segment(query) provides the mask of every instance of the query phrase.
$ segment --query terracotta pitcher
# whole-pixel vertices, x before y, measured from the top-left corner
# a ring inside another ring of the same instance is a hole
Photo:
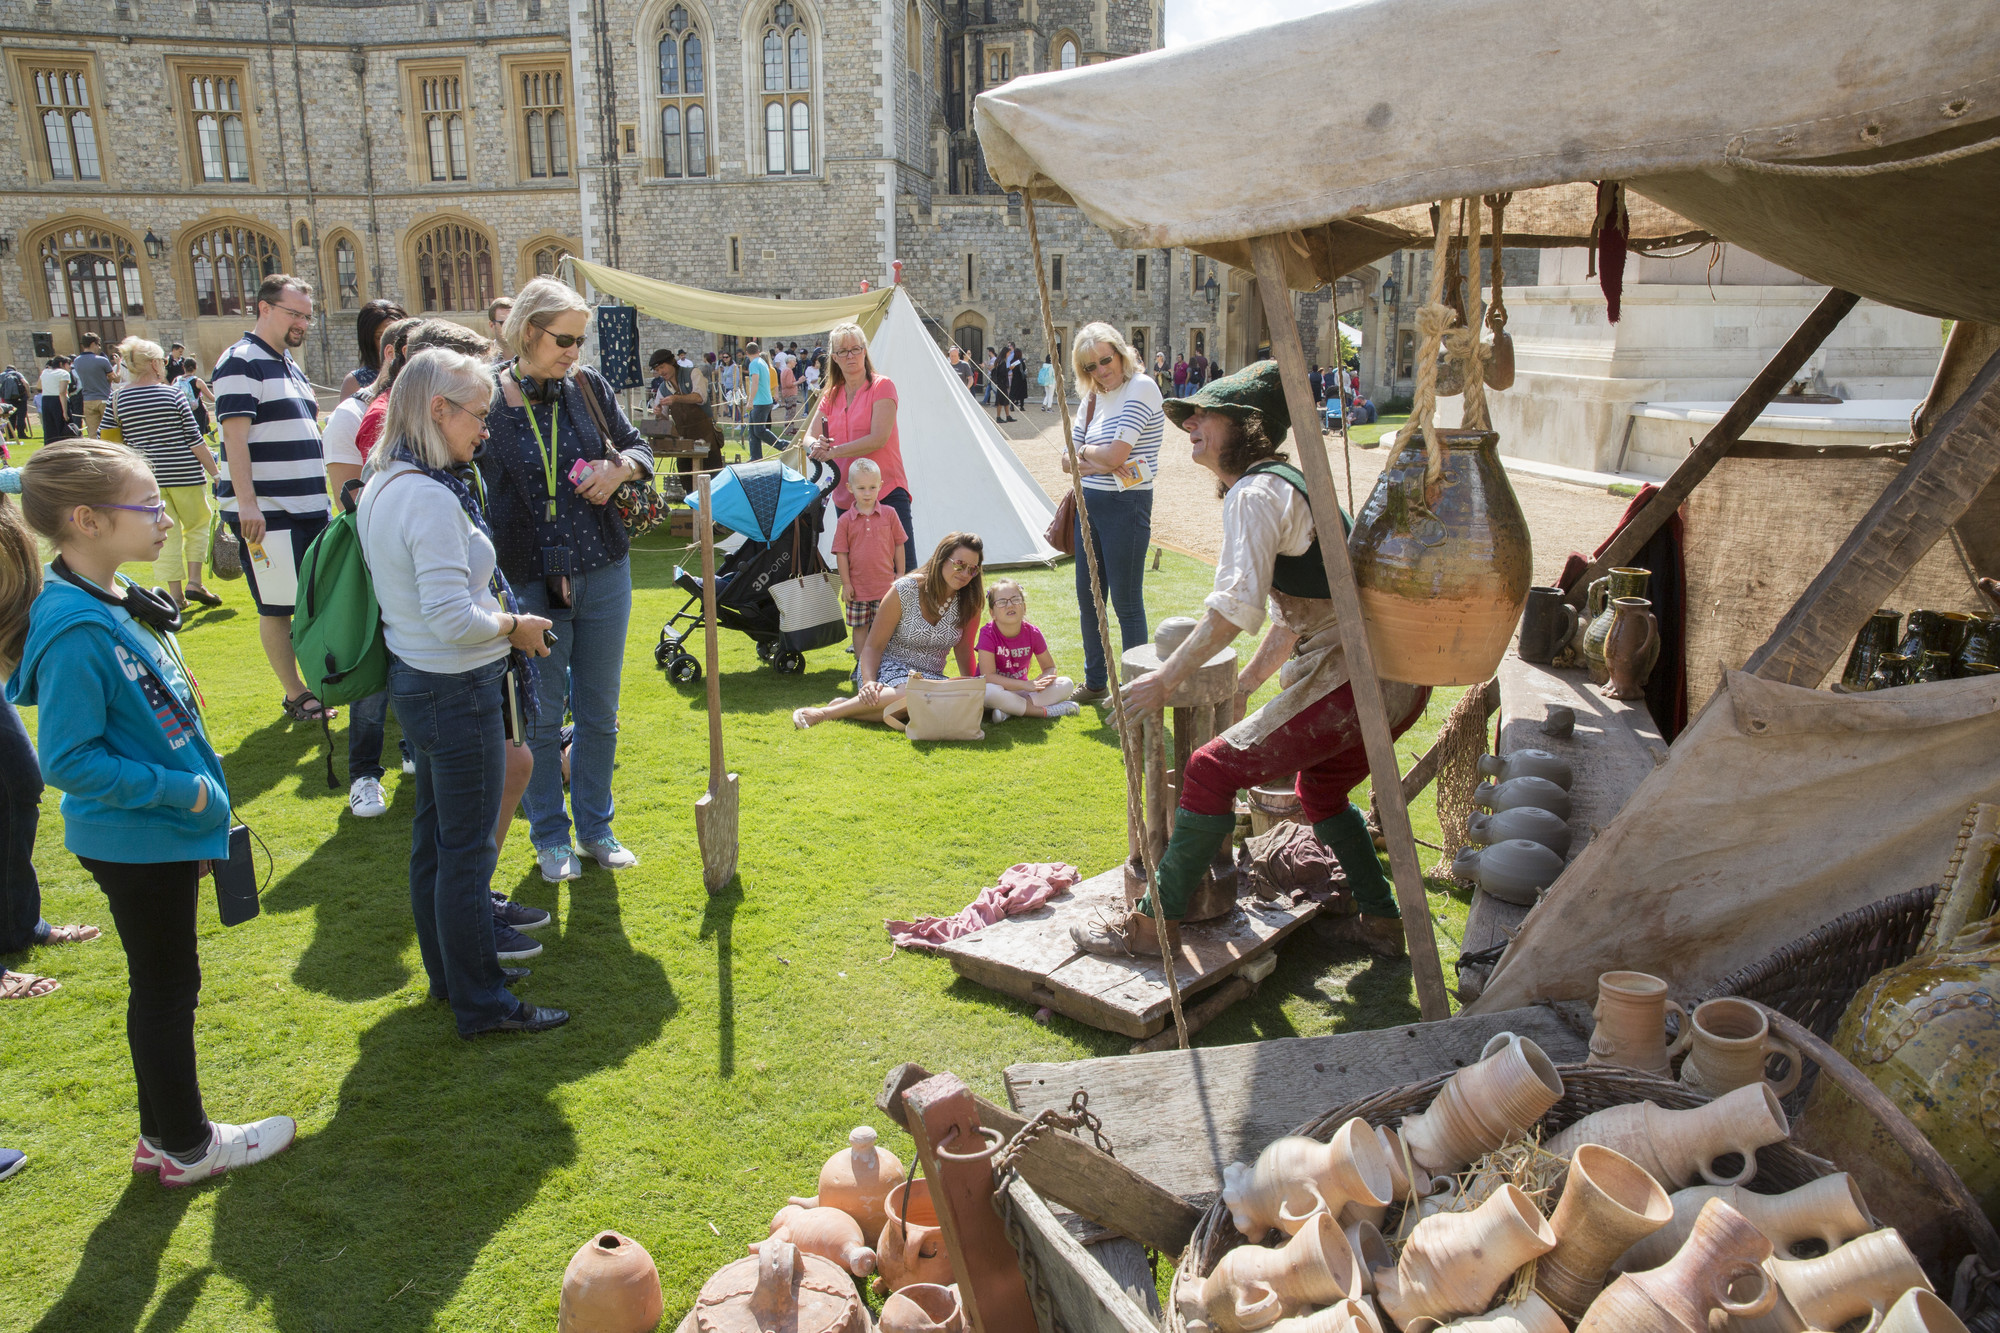
[[[1393,1175],[1387,1150],[1370,1125],[1357,1117],[1342,1125],[1325,1145],[1304,1136],[1286,1136],[1272,1142],[1259,1155],[1254,1167],[1234,1162],[1224,1168],[1221,1196],[1241,1234],[1256,1241],[1274,1226],[1294,1235],[1312,1214],[1323,1209],[1338,1217],[1350,1202],[1366,1208],[1386,1207],[1393,1199]]]
[[[1541,777],[1567,790],[1573,786],[1573,770],[1569,762],[1552,752],[1531,748],[1511,750],[1505,757],[1489,754],[1481,756],[1476,762],[1476,770],[1481,776],[1502,782],[1524,776]]]
[[[1565,820],[1569,818],[1573,809],[1571,795],[1558,785],[1543,778],[1528,775],[1497,783],[1489,780],[1476,786],[1474,790],[1474,804],[1496,813],[1523,806],[1546,810]]]
[[[1365,1300],[1346,1299],[1312,1313],[1283,1319],[1265,1327],[1260,1333],[1384,1333],[1380,1319],[1371,1303]]]
[[[1756,1149],[1788,1138],[1789,1121],[1767,1084],[1759,1083],[1735,1090],[1703,1106],[1684,1110],[1665,1110],[1649,1102],[1623,1104],[1586,1116],[1543,1145],[1552,1154],[1568,1157],[1586,1143],[1600,1143],[1631,1158],[1666,1188],[1678,1189],[1698,1177],[1716,1185],[1745,1184],[1756,1176]],[[1729,1153],[1741,1153],[1745,1163],[1734,1178],[1716,1176],[1713,1161]]]
[[[822,1167],[818,1182],[818,1194],[812,1198],[791,1197],[789,1202],[804,1208],[833,1207],[847,1213],[860,1225],[864,1238],[878,1237],[887,1219],[885,1201],[888,1191],[905,1181],[904,1167],[894,1154],[877,1145],[877,1133],[871,1126],[856,1126],[849,1134],[849,1147],[832,1155]]]
[[[1442,430],[1446,464],[1441,486],[1427,487],[1423,432],[1411,432],[1357,516],[1348,541],[1362,607],[1379,673],[1386,679],[1433,686],[1480,684],[1490,678],[1504,656],[1532,584],[1532,552],[1527,524],[1497,454],[1498,436],[1489,431]]]
[[[1581,653],[1591,682],[1602,685],[1608,680],[1604,646],[1615,618],[1613,603],[1617,598],[1630,597],[1645,598],[1652,572],[1637,567],[1613,567],[1607,574],[1592,582],[1587,590],[1584,615],[1586,622],[1580,637]]]
[[[1604,691],[1607,697],[1627,701],[1643,699],[1647,680],[1661,653],[1658,626],[1649,600],[1639,597],[1618,597],[1612,603],[1614,618],[1604,642],[1605,663],[1609,683]]]
[[[1220,1333],[1252,1333],[1282,1316],[1291,1316],[1359,1294],[1362,1279],[1357,1258],[1332,1215],[1319,1211],[1280,1248],[1242,1245],[1224,1255],[1202,1284],[1200,1303],[1208,1324]]]
[[[1715,1096],[1752,1083],[1770,1081],[1773,1092],[1781,1097],[1795,1089],[1801,1074],[1800,1054],[1794,1044],[1770,1033],[1768,1019],[1758,1006],[1739,998],[1720,998],[1698,1005],[1692,1019],[1693,1043],[1679,1075],[1681,1084]],[[1786,1061],[1786,1072],[1779,1080],[1766,1080],[1766,1057],[1780,1054]]]
[[[1568,821],[1548,810],[1527,806],[1517,806],[1497,813],[1478,812],[1468,818],[1468,837],[1474,844],[1485,845],[1512,839],[1522,839],[1539,843],[1560,855],[1567,853],[1574,839]]]
[[[1634,970],[1600,973],[1598,1002],[1593,1012],[1597,1024],[1589,1042],[1588,1064],[1622,1066],[1671,1077],[1671,1058],[1687,1049],[1693,1037],[1687,1012],[1669,997],[1665,980]],[[1678,1036],[1669,1044],[1665,1034],[1665,1020],[1669,1011],[1677,1017]]]
[[[1539,1046],[1510,1032],[1499,1033],[1486,1044],[1479,1062],[1458,1071],[1449,1079],[1424,1113],[1403,1120],[1400,1131],[1417,1164],[1433,1174],[1456,1172],[1480,1156],[1527,1131],[1563,1096],[1563,1083],[1554,1066]]]
[[[948,1284],[955,1280],[928,1179],[901,1184],[888,1195],[888,1217],[875,1250],[878,1271],[873,1284],[878,1294],[886,1294],[914,1283]]]
[[[1516,1186],[1505,1183],[1481,1206],[1466,1213],[1440,1213],[1421,1220],[1409,1235],[1396,1268],[1376,1273],[1377,1296],[1383,1310],[1398,1327],[1407,1330],[1412,1320],[1422,1317],[1443,1321],[1488,1310],[1496,1294],[1519,1267],[1555,1248],[1556,1234],[1530,1198]]]
[[[1572,1157],[1561,1197],[1549,1222],[1558,1240],[1554,1249],[1537,1260],[1534,1290],[1570,1322],[1580,1318],[1604,1286],[1612,1264],[1636,1242],[1665,1226],[1675,1214],[1665,1191],[1640,1167],[1616,1152],[1598,1145],[1582,1145]]]
[[[778,1239],[790,1241],[804,1251],[831,1260],[856,1276],[866,1276],[876,1269],[876,1255],[864,1242],[860,1224],[840,1209],[829,1207],[803,1208],[793,1203],[778,1211],[770,1225],[770,1234]]]
[[[872,1321],[852,1278],[833,1263],[818,1256],[802,1253],[792,1243],[775,1240],[761,1243],[755,1254],[721,1268],[701,1289],[695,1305],[679,1327],[678,1333],[764,1333],[772,1329],[788,1333],[871,1333]]]
[[[1706,1203],[1688,1240],[1666,1265],[1652,1270],[1621,1275],[1598,1297],[1576,1326],[1576,1333],[1708,1333],[1710,1313],[1718,1311],[1737,1318],[1753,1318],[1768,1313],[1777,1300],[1777,1286],[1760,1265],[1771,1256],[1770,1242],[1739,1213],[1718,1199]]]
[[[1894,1228],[1884,1228],[1852,1240],[1815,1259],[1774,1258],[1767,1265],[1786,1299],[1811,1329],[1837,1329],[1850,1320],[1872,1312],[1882,1313],[1911,1289],[1931,1290],[1929,1282],[1907,1244]]]
[[[1942,1299],[1926,1288],[1913,1288],[1902,1296],[1890,1309],[1876,1333],[1966,1333],[1965,1325]]]
[[[602,1231],[577,1250],[564,1274],[559,1305],[558,1333],[649,1333],[658,1325],[664,1312],[662,1288],[655,1263],[642,1245],[616,1231]]]
[[[1777,1258],[1790,1258],[1793,1247],[1807,1241],[1818,1241],[1830,1250],[1876,1228],[1857,1185],[1847,1173],[1835,1173],[1780,1195],[1760,1195],[1740,1186],[1694,1186],[1671,1194],[1674,1216],[1668,1224],[1636,1244],[1613,1265],[1620,1271],[1639,1271],[1665,1264],[1691,1233],[1697,1215],[1710,1199],[1722,1199],[1740,1212],[1770,1240]]]
[[[879,1325],[881,1333],[966,1333],[963,1307],[957,1287],[918,1283],[909,1285],[890,1295],[883,1305]]]
[[[1485,1314],[1464,1317],[1436,1327],[1439,1333],[1561,1333],[1567,1333],[1567,1326],[1551,1306],[1537,1293],[1531,1293],[1520,1302],[1499,1305]],[[1407,1333],[1426,1333],[1430,1321],[1419,1319]]]

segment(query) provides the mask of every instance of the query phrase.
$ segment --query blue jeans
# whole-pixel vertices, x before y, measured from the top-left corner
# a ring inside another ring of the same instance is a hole
[[[575,721],[570,770],[570,797],[577,840],[591,844],[610,837],[614,808],[611,781],[615,761],[620,685],[632,597],[630,561],[621,562],[572,577],[572,607],[563,611],[548,608],[545,583],[529,580],[515,589],[522,612],[550,618],[557,637],[549,656],[537,660],[540,715],[527,725],[535,766],[522,803],[536,850],[571,846],[571,817],[564,804],[559,733],[567,706]]]
[[[1143,599],[1143,573],[1150,536],[1153,493],[1149,490],[1116,492],[1085,488],[1084,494],[1108,611],[1117,617],[1123,650],[1147,642],[1150,636]],[[1107,662],[1091,594],[1089,564],[1084,551],[1079,517],[1076,539],[1075,575],[1085,656],[1084,687],[1095,691],[1107,688]]]
[[[49,924],[42,919],[38,878],[32,863],[43,785],[37,754],[14,707],[0,697],[0,954],[19,952],[46,940]]]
[[[772,413],[772,404],[768,403],[751,407],[748,419],[750,425],[748,439],[752,460],[761,459],[763,445],[767,442],[775,443],[775,436],[769,426]]]
[[[353,702],[348,708],[349,726],[348,772],[350,783],[362,777],[383,778],[385,770],[381,764],[390,694],[385,690]],[[406,736],[398,739],[402,758],[411,758],[410,742]]]
[[[910,494],[904,487],[899,487],[879,497],[879,503],[888,507],[900,517],[906,536],[904,547],[905,557],[905,573],[914,572],[918,567]],[[838,517],[848,510],[835,505],[837,524]]]
[[[410,862],[411,900],[416,932],[431,992],[448,996],[460,1033],[472,1033],[514,1016],[520,1004],[507,990],[496,953],[490,886],[498,855],[492,839],[505,781],[502,688],[505,658],[457,675],[423,672],[392,657],[389,690],[400,726],[417,751],[417,791]]]

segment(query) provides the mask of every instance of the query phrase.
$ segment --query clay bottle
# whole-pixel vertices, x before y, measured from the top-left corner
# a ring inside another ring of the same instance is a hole
[[[1685,1110],[1664,1110],[1649,1102],[1627,1103],[1587,1116],[1544,1143],[1545,1151],[1567,1158],[1585,1143],[1600,1143],[1630,1158],[1665,1188],[1678,1189],[1699,1177],[1715,1185],[1746,1184],[1757,1174],[1756,1149],[1788,1138],[1790,1122],[1767,1084],[1756,1083],[1733,1091],[1702,1106]],[[1745,1163],[1735,1178],[1724,1179],[1714,1174],[1713,1161],[1729,1153],[1741,1153]]]
[[[1647,680],[1660,652],[1658,622],[1651,610],[1651,602],[1643,597],[1620,597],[1613,600],[1614,619],[1604,643],[1605,662],[1609,680],[1603,694],[1610,698],[1627,701],[1643,700]]]
[[[1529,748],[1510,751],[1506,756],[1482,755],[1476,762],[1476,769],[1481,776],[1502,782],[1523,776],[1537,776],[1552,782],[1568,791],[1573,785],[1573,770],[1569,762],[1552,752],[1540,749]]]
[[[1842,1245],[1815,1259],[1774,1258],[1768,1265],[1786,1299],[1812,1329],[1837,1329],[1850,1320],[1871,1312],[1884,1312],[1911,1289],[1930,1290],[1930,1283],[1906,1243],[1894,1228],[1883,1228]]]
[[[832,1154],[820,1171],[817,1196],[810,1198],[791,1197],[788,1202],[803,1207],[833,1207],[849,1214],[860,1226],[865,1238],[877,1237],[887,1219],[884,1204],[888,1191],[905,1181],[904,1165],[886,1148],[878,1147],[876,1130],[863,1124],[850,1131],[848,1148]]]
[[[1375,1274],[1378,1299],[1384,1312],[1402,1329],[1419,1316],[1441,1321],[1486,1311],[1502,1286],[1520,1266],[1549,1252],[1556,1244],[1556,1234],[1527,1195],[1513,1184],[1506,1184],[1470,1213],[1438,1213],[1419,1222],[1406,1241],[1397,1266]]]
[[[1780,1195],[1761,1195],[1739,1186],[1697,1186],[1677,1191],[1671,1197],[1675,1218],[1655,1233],[1636,1243],[1614,1266],[1621,1271],[1640,1271],[1665,1264],[1690,1235],[1697,1215],[1710,1199],[1722,1199],[1740,1212],[1770,1240],[1779,1259],[1789,1258],[1794,1245],[1812,1239],[1830,1250],[1875,1228],[1858,1186],[1847,1173],[1835,1173]]]
[[[836,1208],[826,1207],[804,1208],[792,1203],[777,1212],[770,1226],[770,1234],[777,1239],[790,1241],[803,1251],[831,1260],[857,1276],[866,1276],[876,1269],[876,1254],[864,1244],[861,1227],[850,1215]]]
[[[558,1333],[651,1333],[664,1314],[663,1295],[656,1265],[643,1245],[615,1231],[600,1232],[577,1251],[567,1267],[562,1284],[558,1320]]]
[[[1256,1241],[1274,1226],[1294,1235],[1312,1213],[1324,1209],[1338,1216],[1350,1202],[1365,1208],[1385,1207],[1393,1200],[1393,1175],[1386,1148],[1365,1121],[1355,1118],[1342,1125],[1325,1145],[1304,1136],[1286,1136],[1272,1142],[1260,1153],[1254,1168],[1237,1162],[1225,1167],[1222,1197],[1239,1231]]]
[[[1209,1326],[1220,1333],[1252,1333],[1281,1318],[1358,1295],[1362,1281],[1358,1260],[1331,1214],[1319,1211],[1283,1245],[1274,1249],[1245,1244],[1225,1254],[1201,1285],[1200,1305]]]
[[[1768,1313],[1779,1298],[1776,1285],[1760,1265],[1771,1256],[1770,1243],[1749,1221],[1721,1200],[1709,1200],[1700,1213],[1688,1240],[1665,1266],[1643,1272],[1622,1274],[1598,1296],[1576,1326],[1576,1333],[1707,1333],[1710,1314],[1718,1310],[1734,1318],[1754,1318]]]
[[[1473,843],[1486,845],[1510,839],[1523,839],[1539,843],[1560,855],[1568,852],[1573,840],[1573,833],[1567,821],[1550,811],[1530,806],[1518,806],[1496,813],[1476,813],[1467,820],[1468,834]]]
[[[872,1322],[852,1278],[829,1260],[801,1252],[790,1242],[774,1239],[759,1243],[754,1254],[723,1267],[701,1289],[694,1307],[680,1327],[684,1333],[761,1333],[765,1330],[782,1329],[789,1333],[871,1333]]]
[[[1496,783],[1490,780],[1481,783],[1475,788],[1473,798],[1475,805],[1494,812],[1525,806],[1546,810],[1565,820],[1570,818],[1573,808],[1570,793],[1547,779],[1530,775]]]
[[[1643,1170],[1623,1155],[1598,1145],[1583,1145],[1573,1155],[1559,1202],[1549,1222],[1557,1237],[1556,1246],[1536,1263],[1535,1291],[1570,1322],[1579,1319],[1604,1286],[1611,1265],[1636,1242],[1667,1224],[1674,1213],[1665,1191]]]

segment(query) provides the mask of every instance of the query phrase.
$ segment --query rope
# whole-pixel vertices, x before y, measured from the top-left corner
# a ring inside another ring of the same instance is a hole
[[[1480,301],[1481,200],[1475,196],[1466,201],[1470,228],[1467,252],[1467,303],[1464,323],[1445,335],[1451,357],[1462,366],[1463,383],[1462,428],[1485,430],[1490,423],[1485,395],[1484,368],[1491,352],[1482,339],[1483,312]],[[1436,473],[1428,473],[1427,480],[1434,479]]]
[[[1486,324],[1497,336],[1504,331],[1508,317],[1504,301],[1504,279],[1503,250],[1504,212],[1513,197],[1511,192],[1486,197],[1486,202],[1493,212],[1493,253],[1491,283],[1491,295]]]
[[[1469,820],[1474,810],[1473,793],[1480,780],[1476,762],[1485,751],[1485,690],[1478,685],[1467,690],[1454,705],[1439,732],[1436,744],[1443,749],[1433,786],[1435,804],[1441,835],[1440,859],[1428,872],[1432,878],[1452,878],[1455,853],[1470,841]]]
[[[1723,151],[1724,165],[1766,174],[1800,177],[1837,178],[1860,178],[1943,165],[2000,148],[2000,134],[1975,143],[1914,158],[1855,165],[1816,165],[1765,161],[1744,156],[1745,141],[1742,136],[1734,137]]]
[[[1137,719],[1128,716],[1124,706],[1118,662],[1114,661],[1107,675],[1122,758],[1125,767],[1128,835],[1136,842],[1145,872],[1149,898],[1179,1049],[1189,1049],[1189,1036],[1182,1008],[1177,972],[1170,953],[1151,847],[1145,829],[1140,784],[1144,758],[1139,752],[1141,729]],[[1083,486],[1078,452],[1067,407],[1064,368],[1052,359],[1058,403],[1062,406],[1061,418],[1074,502],[1080,530],[1081,559],[1086,560],[1093,604],[1101,641],[1108,655],[1112,643],[1102,581]],[[1024,194],[1023,198],[1046,341],[1053,352],[1056,342],[1051,303],[1038,232],[1034,199]]]
[[[1441,481],[1443,470],[1443,445],[1433,423],[1437,386],[1437,353],[1454,316],[1452,308],[1444,303],[1445,264],[1449,235],[1444,204],[1435,209],[1433,265],[1427,301],[1417,312],[1415,321],[1418,334],[1412,407],[1410,423],[1423,434],[1428,454],[1426,474],[1427,486]]]

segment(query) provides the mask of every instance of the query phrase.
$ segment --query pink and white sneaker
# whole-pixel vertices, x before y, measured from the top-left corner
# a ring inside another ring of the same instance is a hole
[[[135,1147],[132,1163],[133,1174],[156,1173],[167,1156],[164,1149],[149,1142],[145,1137],[141,1135]]]
[[[290,1147],[296,1135],[296,1123],[291,1117],[278,1115],[245,1125],[210,1122],[212,1137],[208,1150],[200,1160],[185,1165],[169,1154],[162,1154],[159,1168],[162,1184],[169,1187],[197,1184],[230,1171],[266,1160]]]

